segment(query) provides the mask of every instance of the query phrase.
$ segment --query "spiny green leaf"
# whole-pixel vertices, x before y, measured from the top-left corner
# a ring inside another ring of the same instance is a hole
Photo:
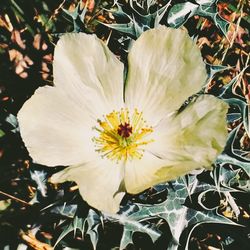
[[[14,133],[18,132],[19,131],[18,122],[16,116],[15,116],[11,114],[10,114],[5,118],[7,119],[5,119],[7,123],[9,123],[12,127],[11,131]]]
[[[182,3],[174,5],[170,10],[168,15],[167,20],[168,23],[171,27],[178,28],[184,24],[188,19],[189,17],[193,16],[196,10],[198,9],[199,5],[188,2],[184,2],[186,3]]]
[[[243,169],[250,178],[250,165],[249,161],[247,162],[241,161],[235,158],[225,154],[222,154],[218,156],[216,162],[218,164],[224,165],[225,164],[231,164],[239,167]]]
[[[221,96],[221,98],[227,100],[225,99],[230,99],[237,98],[235,99],[239,100],[245,101],[245,98],[242,96],[236,93],[234,89],[235,89],[234,87],[238,80],[240,76],[238,75],[240,74],[237,75],[226,85],[221,88],[220,98]]]
[[[230,66],[218,65],[214,65],[206,63],[208,70],[208,74],[209,78],[212,78],[216,73],[221,72],[225,70],[232,69],[232,67]]]
[[[136,37],[136,34],[134,25],[132,21],[131,22],[124,24],[112,24],[100,23],[110,28],[118,31],[122,33],[132,35],[134,37]]]
[[[245,130],[249,138],[250,138],[250,104],[246,104],[245,107],[243,114],[243,122]]]
[[[220,181],[221,185],[227,187],[231,188],[232,187],[237,187],[237,190],[234,188],[234,191],[240,191],[241,190],[246,192],[250,192],[250,179],[242,179],[240,175],[241,171],[242,171],[241,169],[231,170],[227,168],[221,167],[221,171],[220,176],[221,176]]]
[[[71,218],[73,218],[75,215],[77,209],[77,205],[73,204],[67,205],[65,202],[63,206],[57,206],[51,209],[50,212],[64,216]]]
[[[129,244],[133,244],[133,242],[132,237],[134,232],[128,229],[124,228],[122,236],[120,243],[120,250],[125,249],[126,249],[126,248]]]
[[[250,162],[249,152],[247,151],[245,151],[240,148],[236,148],[235,141],[237,140],[238,134],[242,125],[242,123],[240,123],[237,127],[232,130],[229,135],[228,138],[225,148],[225,152],[233,157],[238,160],[244,162]]]
[[[190,176],[188,182],[184,183],[182,178],[164,185],[168,191],[167,200],[159,204],[150,205],[140,204],[135,204],[130,206],[129,209],[116,216],[106,215],[110,220],[115,220],[124,226],[124,230],[120,246],[121,249],[125,248],[128,244],[132,243],[132,239],[133,233],[138,231],[146,233],[150,236],[153,241],[157,240],[161,234],[156,228],[142,223],[150,218],[163,218],[169,225],[173,238],[168,248],[169,249],[177,249],[180,236],[184,229],[197,223],[205,223],[210,222],[219,223],[234,224],[231,221],[219,215],[214,211],[206,211],[202,212],[188,207],[184,205],[185,201],[189,195],[201,190],[212,190],[212,186],[208,184],[199,183],[196,176]],[[217,190],[216,189],[213,186],[213,190]]]
[[[217,213],[212,212],[214,211],[210,211],[205,214],[201,212],[197,212],[194,219],[196,220],[196,224],[195,222],[194,225],[191,231],[190,230],[186,243],[187,241],[186,247],[185,245],[185,250],[189,250],[190,249],[188,244],[190,240],[191,235],[195,228],[200,225],[204,223],[208,223],[225,224],[229,225],[242,226],[240,225],[235,223],[228,219]]]
[[[121,241],[120,242],[120,249],[125,249],[128,244],[133,243],[132,238],[133,234],[136,232],[140,232],[148,234],[151,238],[154,243],[161,235],[161,232],[155,227],[144,223],[145,218],[151,218],[150,213],[151,211],[146,208],[138,204],[134,204],[136,205],[131,205],[128,210],[124,211],[122,214],[112,215],[106,214],[107,218],[112,221],[116,221],[124,226],[124,229]]]
[[[213,19],[215,23],[215,24],[223,33],[225,37],[227,37],[227,33],[229,25],[229,22],[224,19],[217,13],[213,16]]]
[[[86,235],[87,233],[90,237],[94,250],[96,249],[97,244],[99,237],[98,231],[98,227],[99,227],[101,223],[101,219],[100,217],[94,210],[90,209],[89,212],[89,213],[85,221],[84,220],[84,225],[87,224],[88,230],[87,228]]]
[[[217,1],[212,1],[212,3],[206,4],[201,4],[200,6],[197,10],[195,14],[205,17],[211,17],[217,27],[222,31],[225,37],[227,36],[227,30],[229,26],[229,25],[228,21],[224,19],[219,15],[217,11],[217,7],[216,5]]]
[[[230,123],[235,122],[241,119],[241,117],[242,117],[240,113],[230,113],[228,114],[227,115],[227,121]]]
[[[153,13],[149,13],[149,11],[147,8],[147,14],[142,14],[137,11],[134,7],[132,2],[129,2],[130,5],[132,13],[131,14],[127,14],[126,12],[119,3],[116,3],[117,9],[118,10],[106,10],[110,12],[115,16],[113,17],[120,17],[127,18],[129,22],[123,23],[109,24],[101,23],[104,25],[108,27],[116,30],[122,33],[130,35],[134,38],[138,38],[143,32],[151,28],[154,28],[158,26],[163,17],[167,10],[170,5],[170,2],[162,7],[158,10]]]
[[[75,216],[72,222],[67,226],[66,226],[58,238],[54,246],[54,247],[68,234],[73,231],[74,233],[75,234],[77,230],[80,230],[83,238],[84,233],[89,234],[94,249],[96,249],[96,247],[98,239],[98,232],[97,230],[101,223],[101,220],[99,216],[96,212],[91,209],[90,209],[88,214],[86,218],[80,218],[77,216]],[[86,229],[86,225],[87,227],[87,232]]]
[[[191,17],[195,15],[196,15],[213,18],[212,19],[217,27],[223,32],[223,33],[225,37],[227,35],[227,31],[229,24],[226,20],[219,16],[217,12],[217,7],[216,5],[217,1],[213,0],[214,1],[200,0],[200,1],[196,1],[196,3],[191,2],[179,3],[173,6],[170,10],[168,14],[167,21],[170,26],[175,28],[179,28],[181,26]]]
[[[196,0],[196,3],[200,5],[206,5],[204,4],[208,5],[212,5],[216,0]]]
[[[76,216],[71,224],[66,227],[60,235],[55,244],[54,246],[55,248],[57,244],[68,234],[73,231],[74,231],[74,234],[78,228],[82,234],[84,232],[83,223],[84,225],[83,220],[85,219],[79,218]]]
[[[34,170],[36,171],[31,171],[30,174],[31,174],[31,178],[36,182],[37,186],[37,188],[42,196],[45,197],[47,196],[47,188],[46,184],[47,180],[46,179],[47,175],[46,172],[42,171],[40,171]]]
[[[63,10],[66,14],[72,18],[74,27],[74,32],[79,32],[83,30],[84,28],[84,20],[87,10],[87,6],[86,4],[84,8],[81,7],[81,2],[80,0],[76,7],[74,11],[70,12],[68,10],[64,9]]]

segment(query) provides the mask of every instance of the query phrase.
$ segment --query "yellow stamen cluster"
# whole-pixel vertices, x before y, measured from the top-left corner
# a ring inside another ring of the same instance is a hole
[[[93,142],[95,143],[96,151],[100,153],[102,157],[106,157],[109,159],[114,160],[118,162],[121,160],[125,161],[135,159],[141,159],[143,155],[145,145],[153,141],[149,136],[153,131],[152,127],[148,127],[145,120],[143,118],[143,114],[136,109],[135,109],[131,115],[127,108],[123,109],[123,108],[119,111],[114,111],[107,115],[105,115],[103,121],[99,120],[98,121],[99,126],[94,128],[99,134],[99,136],[92,138]]]

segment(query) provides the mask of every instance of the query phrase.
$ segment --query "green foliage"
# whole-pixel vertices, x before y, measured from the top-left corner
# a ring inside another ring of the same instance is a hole
[[[63,232],[61,233],[54,246],[54,247],[68,234],[73,231],[75,236],[77,230],[79,230],[83,238],[84,233],[89,235],[94,249],[96,249],[96,247],[98,240],[98,228],[101,224],[101,220],[97,213],[94,210],[90,209],[88,214],[86,218],[80,218],[77,216],[75,216],[72,222],[68,225],[63,228]]]
[[[166,16],[167,24],[172,27],[178,28],[185,24],[191,16],[198,15],[204,17],[208,17],[212,19],[217,27],[226,35],[229,23],[224,19],[220,17],[217,11],[216,7],[217,1],[213,0],[214,1],[197,1],[194,3],[190,1],[186,1],[182,3],[173,4],[173,1],[167,1],[167,3],[156,11],[151,13],[149,8],[156,3],[151,1],[143,8],[142,4],[141,7],[139,11],[135,8],[137,1],[130,1],[129,4],[130,4],[129,15],[123,6],[117,2],[116,3],[117,10],[111,10],[110,12],[114,15],[116,19],[122,18],[129,20],[125,23],[107,24],[103,24],[108,27],[118,31],[124,34],[127,34],[135,38],[139,37],[141,33],[148,29],[157,27],[160,24],[164,24],[163,18]]]
[[[118,222],[123,225],[123,232],[120,244],[120,249],[124,249],[131,243],[133,243],[132,237],[135,232],[140,232],[147,233],[151,238],[154,243],[160,236],[162,234],[155,225],[146,224],[147,219],[163,218],[168,224],[173,237],[167,249],[178,249],[179,239],[183,231],[188,227],[192,227],[192,231],[197,226],[203,223],[220,223],[236,225],[235,223],[217,213],[216,208],[212,209],[205,209],[208,211],[198,211],[188,206],[184,205],[186,200],[199,191],[200,193],[200,201],[206,192],[216,191],[212,186],[201,182],[199,183],[195,176],[188,176],[189,182],[187,187],[185,181],[181,178],[173,182],[165,184],[168,194],[165,201],[159,204],[148,205],[146,204],[137,204],[131,205],[120,214],[116,215],[105,215],[109,220]],[[190,237],[190,233],[188,237]]]
[[[229,23],[218,15],[216,8],[216,3],[218,2],[214,0],[212,1],[195,1],[195,3],[187,1],[187,2],[182,3],[174,5],[170,10],[168,14],[167,22],[171,27],[178,28],[184,24],[189,18],[195,15],[196,15],[213,18],[212,19],[217,27],[222,31],[224,35],[226,35]]]
[[[106,215],[107,220],[115,221],[122,225],[123,225],[123,232],[122,237],[120,243],[120,249],[124,249],[129,245],[127,244],[133,243],[132,237],[135,232],[140,232],[148,234],[154,243],[159,238],[161,234],[161,233],[155,226],[151,225],[149,225],[143,222],[147,218],[153,218],[156,216],[155,211],[157,214],[157,208],[152,206],[145,206],[138,204],[134,204],[136,205],[130,205],[127,210],[126,210],[120,214],[116,215]]]
[[[68,204],[68,206],[65,202],[62,206],[57,206],[53,208],[52,208],[50,212],[56,214],[63,216],[63,217],[74,218],[74,217],[76,214],[77,209],[77,205],[75,204]]]
[[[118,2],[116,2],[116,4],[117,10],[111,10],[110,12],[117,18],[124,18],[128,20],[128,22],[126,23],[107,24],[103,23],[103,25],[120,32],[123,34],[125,34],[129,35],[134,38],[138,38],[143,32],[151,28],[153,28],[157,27],[160,23],[166,12],[169,6],[169,4],[166,5],[162,7],[158,10],[152,13],[149,12],[149,9],[154,2],[155,1],[148,1],[148,3],[146,9],[146,14],[143,14],[136,10],[132,1],[131,0],[129,8],[130,7],[131,14],[127,14],[126,12]]]
[[[83,7],[81,6],[81,2],[79,2],[76,7],[74,11],[72,12],[67,11],[69,10],[63,9],[63,10],[67,15],[71,17],[73,21],[73,25],[74,29],[73,32],[80,32],[84,31],[85,26],[84,25],[84,19],[86,14],[87,8],[87,6]]]
[[[35,170],[34,172],[31,172],[31,179],[32,179],[36,182],[37,186],[37,192],[38,190],[40,194],[44,197],[48,196],[47,195],[47,188],[46,184],[47,180],[47,174],[43,171],[39,171]]]

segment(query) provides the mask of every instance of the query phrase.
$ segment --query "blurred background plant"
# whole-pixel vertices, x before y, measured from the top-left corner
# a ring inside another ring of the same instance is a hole
[[[249,1],[235,0],[228,1],[212,0],[92,0],[79,1],[75,0],[2,0],[0,4],[0,166],[0,249],[58,249],[168,249],[249,249],[250,237],[250,124],[249,45],[250,10]],[[39,86],[53,85],[52,65],[54,45],[61,34],[67,32],[80,32],[93,33],[106,42],[112,51],[126,64],[127,53],[132,43],[144,30],[164,25],[176,28],[185,27],[201,49],[202,55],[206,63],[209,76],[208,83],[204,91],[220,97],[229,103],[228,124],[229,138],[225,150],[215,162],[213,172],[200,172],[195,175],[190,175],[169,183],[158,185],[140,194],[133,196],[127,195],[122,202],[123,207],[117,215],[103,214],[88,206],[81,198],[75,183],[66,183],[56,186],[48,182],[49,177],[61,167],[53,169],[33,163],[27,152],[20,137],[16,115],[23,104]]]

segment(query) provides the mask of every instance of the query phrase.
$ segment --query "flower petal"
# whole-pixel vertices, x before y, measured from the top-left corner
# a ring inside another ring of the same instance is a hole
[[[213,162],[222,151],[225,145],[227,137],[226,120],[226,114],[228,107],[226,103],[212,96],[206,95],[198,98],[197,101],[191,104],[182,112],[177,115],[166,118],[156,129],[154,136],[155,141],[147,145],[146,151],[142,159],[126,163],[125,174],[125,184],[126,190],[130,193],[138,193],[156,184],[175,179],[192,171],[203,167],[210,168]]]
[[[193,161],[185,161],[181,162],[177,161],[176,162],[163,159],[159,158],[151,153],[145,152],[145,153],[142,159],[129,162],[126,164],[124,181],[126,190],[128,193],[135,194],[139,193],[157,184],[172,180],[189,173],[197,167],[196,165],[195,167]]]
[[[163,159],[182,162],[189,161],[193,161],[194,169],[198,167],[203,167],[210,168],[212,163],[223,150],[225,146],[227,138],[226,115],[229,106],[224,102],[213,96],[209,95],[202,95],[194,102],[189,104],[183,111],[178,114],[163,120],[159,126],[155,128],[155,143],[149,144],[147,149],[152,153]]]
[[[27,147],[32,158],[38,163],[50,166],[61,165],[73,165],[85,162],[93,158],[94,151],[91,140],[92,127],[96,125],[96,120],[117,107],[121,107],[123,100],[123,65],[96,36],[83,34],[66,34],[61,38],[56,46],[53,65],[54,75],[55,87],[49,87],[39,88],[31,99],[26,102],[18,114],[18,118],[22,137]]]
[[[160,26],[159,28],[150,30],[143,33],[134,44],[128,56],[128,63],[129,67],[125,93],[125,101],[128,106],[132,108],[137,108],[143,112],[148,121],[152,117],[153,125],[166,115],[166,113],[170,113],[180,108],[183,102],[191,95],[197,92],[205,82],[206,76],[205,64],[203,62],[199,49],[188,35],[186,31],[179,29],[177,30]]]
[[[126,162],[125,171],[125,179],[124,177],[125,187],[127,192],[132,194],[136,194],[150,187],[163,181],[165,181],[160,179],[156,175],[157,170],[165,166],[167,162],[147,152],[145,152],[142,158],[143,159],[133,159],[132,161],[128,161]]]
[[[83,107],[77,105],[60,90],[54,87],[47,86],[39,88],[31,98],[27,101],[25,103],[18,114],[18,119],[22,138],[31,156],[35,162],[49,166],[63,165],[78,164],[87,161],[91,158],[95,157],[94,147],[92,147],[91,136],[91,130],[92,122],[89,115]]]
[[[64,90],[70,98],[74,99],[79,105],[85,105],[85,108],[91,111],[95,119],[100,118],[103,114],[107,114],[114,109],[119,109],[123,104],[123,65],[101,40],[100,40],[94,35],[89,35],[82,33],[69,33],[62,36],[56,46],[54,55],[53,70],[55,86]]]
[[[119,209],[119,205],[125,193],[121,192],[117,193],[119,187],[122,182],[123,178],[123,165],[113,164],[108,160],[102,159],[87,163],[84,165],[72,166],[56,174],[51,177],[51,182],[55,183],[69,181],[75,181],[78,185],[80,193],[84,200],[90,205],[102,211],[110,213],[116,213]]]

